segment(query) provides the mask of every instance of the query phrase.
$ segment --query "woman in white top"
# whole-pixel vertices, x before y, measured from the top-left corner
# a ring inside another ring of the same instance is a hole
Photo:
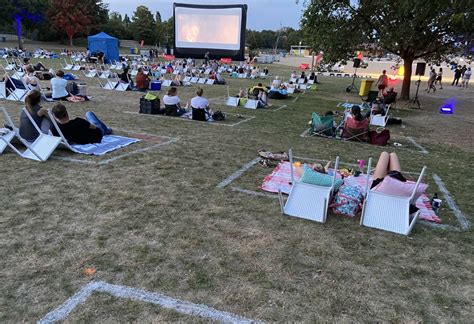
[[[62,70],[58,70],[55,77],[51,79],[52,98],[55,100],[64,100],[70,96],[66,88],[68,83],[68,81],[64,79],[64,73]]]
[[[180,100],[178,96],[177,95],[177,88],[175,87],[171,87],[163,98],[163,102],[165,106],[165,115],[172,116],[180,116],[187,112],[185,108],[181,108],[180,104]]]
[[[203,97],[203,89],[199,87],[196,93],[196,96],[191,99],[191,105],[193,112],[193,119],[196,120],[200,120],[204,121],[209,120],[212,116],[212,112],[209,108],[209,100]],[[200,110],[202,112],[197,112]]]
[[[33,90],[35,89],[39,91],[41,90],[39,82],[39,80],[34,74],[35,70],[34,69],[31,65],[28,65],[26,68],[26,74],[22,77],[23,81],[27,86],[29,89],[27,90]]]
[[[464,73],[462,82],[462,86],[463,88],[467,88],[470,80],[471,74],[472,76],[471,67],[469,67]]]
[[[271,89],[274,90],[280,90],[281,85],[282,83],[279,77],[280,76],[276,76],[272,83]]]

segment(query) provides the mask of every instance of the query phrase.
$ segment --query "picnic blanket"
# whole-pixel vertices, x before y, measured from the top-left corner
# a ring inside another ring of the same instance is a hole
[[[130,138],[116,135],[107,135],[102,138],[101,143],[89,144],[80,145],[76,144],[72,145],[71,146],[76,153],[83,154],[100,156],[110,152],[129,145],[140,141],[134,138]]]
[[[289,194],[291,187],[291,179],[290,162],[281,162],[272,172],[271,174],[265,177],[262,186],[259,188],[265,191],[277,194],[280,189],[282,193]],[[422,194],[416,201],[416,206],[420,211],[420,219],[438,223],[441,223],[441,219],[436,215],[431,206],[430,199],[426,194]],[[357,186],[361,187],[364,195],[365,195],[366,180],[366,175],[362,174],[357,177],[351,176],[344,178],[344,184],[351,186]],[[294,173],[294,177],[295,181],[299,180],[300,176]],[[329,170],[328,174],[331,174],[331,170]],[[372,182],[371,177],[369,182]]]

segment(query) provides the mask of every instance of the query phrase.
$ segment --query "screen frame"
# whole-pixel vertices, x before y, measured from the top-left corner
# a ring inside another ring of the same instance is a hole
[[[204,58],[205,53],[209,50],[211,59],[230,58],[236,61],[241,61],[245,60],[245,36],[247,17],[247,4],[211,5],[201,5],[178,3],[173,3],[173,18],[174,22],[173,26],[174,36],[173,42],[174,56],[181,58]],[[241,20],[240,43],[240,48],[236,50],[220,49],[195,48],[181,47],[177,47],[176,20],[176,7],[195,9],[241,9]]]

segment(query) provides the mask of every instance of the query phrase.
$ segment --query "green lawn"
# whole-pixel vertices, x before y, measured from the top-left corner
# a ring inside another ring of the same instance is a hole
[[[271,169],[255,165],[228,186],[217,189],[218,184],[257,156],[258,148],[282,152],[292,147],[298,156],[328,160],[340,156],[342,163],[356,163],[357,159],[375,158],[384,150],[397,151],[404,170],[418,172],[426,164],[429,193],[440,192],[433,179],[433,173],[440,177],[464,215],[470,220],[474,210],[472,200],[473,112],[474,90],[445,89],[430,96],[420,90],[423,110],[411,110],[401,101],[391,113],[403,119],[405,127],[389,126],[393,141],[403,143],[402,147],[380,147],[313,137],[301,137],[312,111],[336,110],[339,101],[361,101],[355,93],[347,94],[344,90],[351,79],[322,77],[318,90],[300,94],[297,100],[273,101],[270,109],[249,110],[224,106],[227,86],[205,86],[205,96],[212,99],[213,109],[230,113],[224,126],[164,117],[145,116],[128,113],[138,111],[140,93],[101,90],[96,81],[84,78],[93,101],[66,105],[71,115],[82,117],[87,110],[92,110],[120,134],[131,136],[137,133],[146,140],[102,157],[87,157],[59,149],[45,164],[21,159],[10,151],[0,155],[1,176],[0,197],[0,322],[36,322],[93,279],[140,288],[262,321],[326,321],[349,322],[389,321],[400,322],[470,322],[473,314],[473,238],[471,230],[443,230],[417,223],[410,238],[359,226],[359,219],[350,219],[330,214],[326,225],[282,216],[276,199],[232,191],[232,187],[261,192],[258,187]],[[152,305],[111,297],[106,294],[96,294],[71,313],[67,321],[108,322],[199,321],[197,317],[187,316]],[[444,99],[456,96],[458,102],[455,115],[441,116],[437,111]],[[460,226],[442,196],[444,200],[440,216],[445,224]],[[231,95],[256,82],[227,78]],[[274,64],[269,66],[271,73],[288,78],[293,68]],[[21,104],[2,101],[2,105],[18,120]],[[177,90],[182,101],[190,100],[197,89],[193,86]],[[406,137],[412,137],[430,153],[422,154]],[[90,278],[81,273],[87,267],[96,267],[97,273]],[[58,63],[46,62],[56,68]]]

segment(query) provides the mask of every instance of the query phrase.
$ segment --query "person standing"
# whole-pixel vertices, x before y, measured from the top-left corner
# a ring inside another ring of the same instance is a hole
[[[437,79],[437,75],[434,68],[432,68],[430,72],[430,73],[426,90],[429,94],[431,90],[436,91],[436,88],[434,84],[435,84],[435,80]]]
[[[453,87],[455,85],[458,86],[459,79],[460,79],[462,74],[462,70],[461,70],[460,66],[457,66],[455,70],[454,71],[454,78],[452,84]]]
[[[464,73],[462,83],[462,88],[467,88],[472,74],[470,66],[469,69],[468,67]]]
[[[386,74],[386,70],[383,70],[382,75],[380,75],[376,83],[376,86],[378,86],[379,93],[378,96],[383,97],[384,91],[387,88],[388,84],[388,78]]]
[[[207,65],[210,59],[210,53],[211,52],[207,51],[204,56],[204,61],[205,65]]]
[[[434,84],[436,87],[436,85],[439,81],[440,89],[443,89],[442,84],[442,78],[443,70],[440,66],[439,71]]]

